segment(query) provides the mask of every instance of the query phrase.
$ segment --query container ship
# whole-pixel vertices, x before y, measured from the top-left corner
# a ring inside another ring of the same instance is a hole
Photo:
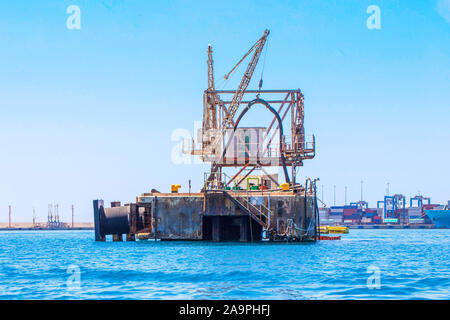
[[[436,227],[437,228],[450,228],[450,208],[449,210],[450,204],[450,200],[447,205],[442,209],[426,210],[425,211],[427,215]]]

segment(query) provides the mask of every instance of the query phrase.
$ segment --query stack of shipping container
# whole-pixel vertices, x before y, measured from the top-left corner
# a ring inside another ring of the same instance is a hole
[[[319,208],[319,212],[320,224],[323,225],[333,225],[334,223],[335,222],[330,219],[330,209],[325,207],[321,208]]]
[[[381,224],[382,222],[382,218],[383,210],[379,208],[366,208],[363,214],[363,218],[361,219],[361,223],[366,224]]]
[[[330,219],[334,220],[335,223],[341,225],[343,222],[343,207],[341,206],[332,206],[330,209]]]
[[[409,207],[408,209],[407,207],[407,212],[408,222],[411,224],[422,224],[424,223],[423,212],[423,207]]]
[[[357,206],[349,205],[348,205],[343,207],[343,223],[346,224],[360,224],[361,222],[362,214],[362,210]]]
[[[432,224],[432,222],[425,213],[425,210],[431,210],[442,206],[435,204],[424,204],[423,207],[418,207],[398,208],[395,212],[395,217],[384,219],[384,208],[363,208],[360,206],[352,204],[353,205],[337,206],[332,206],[329,208],[319,208],[320,225],[377,225],[386,223],[389,224],[396,224],[400,223],[405,224]]]
[[[356,205],[347,205],[345,206],[333,206],[329,208],[322,208],[319,210],[321,225],[331,225],[372,224],[382,224],[382,209],[376,208],[372,209],[368,208],[362,208]]]

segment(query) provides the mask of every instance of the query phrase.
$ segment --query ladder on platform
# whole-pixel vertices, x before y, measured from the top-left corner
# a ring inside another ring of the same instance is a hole
[[[233,195],[233,194],[222,189],[222,193],[229,199],[243,212],[247,214],[252,217],[255,221],[263,227],[263,230],[267,230],[269,229],[271,210],[263,204],[256,205],[251,203],[249,195],[243,196]]]

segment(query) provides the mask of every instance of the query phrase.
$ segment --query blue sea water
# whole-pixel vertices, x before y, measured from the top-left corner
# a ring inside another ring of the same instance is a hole
[[[0,299],[450,299],[450,230],[350,230],[350,234],[344,235],[341,241],[322,241],[316,244],[224,243],[138,241],[134,242],[95,242],[93,231],[0,231]]]

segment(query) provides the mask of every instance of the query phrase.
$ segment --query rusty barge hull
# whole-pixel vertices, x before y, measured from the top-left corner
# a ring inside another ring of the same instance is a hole
[[[113,241],[122,241],[125,234],[127,241],[133,241],[142,234],[149,239],[161,240],[210,241],[241,241],[246,242],[266,240],[277,241],[315,241],[317,237],[316,227],[317,219],[315,197],[292,191],[284,192],[241,191],[210,190],[203,193],[147,193],[137,197],[136,202],[121,206],[119,202],[112,202],[110,208],[105,208],[103,200],[94,200],[95,241],[105,241],[107,235],[112,235]]]

